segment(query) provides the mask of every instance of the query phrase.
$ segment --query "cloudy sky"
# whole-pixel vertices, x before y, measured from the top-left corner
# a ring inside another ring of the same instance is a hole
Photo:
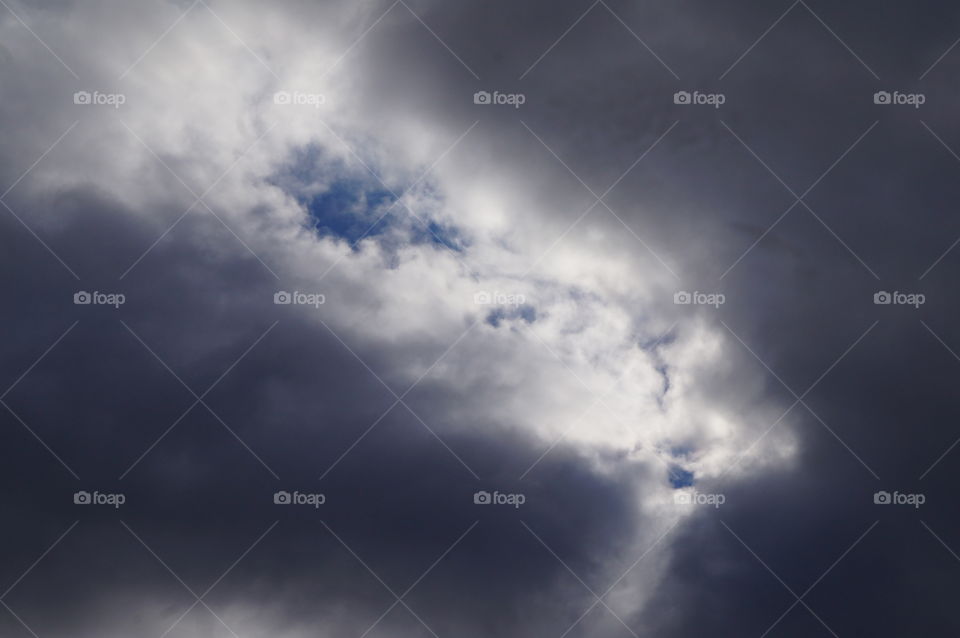
[[[947,2],[768,2],[484,1],[0,0],[0,317],[0,636],[14,638],[588,637],[762,637],[957,635],[960,533],[954,486],[960,478],[960,332],[955,284],[960,261],[960,127],[957,123],[960,9]]]

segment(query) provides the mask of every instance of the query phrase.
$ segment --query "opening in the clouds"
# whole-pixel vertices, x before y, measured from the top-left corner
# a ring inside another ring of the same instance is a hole
[[[668,474],[670,482],[673,488],[678,489],[691,486],[694,484],[694,473],[686,470],[679,466],[674,465],[670,467]]]
[[[370,189],[356,180],[346,180],[334,183],[328,190],[313,197],[306,204],[313,230],[322,236],[331,236],[348,240],[352,244],[366,237],[375,236],[384,233],[391,223],[388,208],[397,200],[392,193],[384,189]]]
[[[376,238],[395,248],[401,242],[416,245],[426,244],[461,253],[468,244],[463,232],[455,226],[436,219],[436,213],[445,199],[431,184],[415,181],[409,184],[389,185],[363,167],[350,167],[315,144],[294,150],[290,160],[268,180],[297,201],[306,214],[304,225],[318,236],[344,240],[356,251],[364,238]]]
[[[521,319],[531,325],[537,318],[536,308],[528,304],[522,304],[513,307],[507,306],[502,306],[491,310],[486,318],[486,323],[494,327],[499,327],[502,321],[506,320]]]
[[[356,251],[360,240],[381,237],[399,230],[401,240],[414,245],[427,244],[445,248],[455,252],[462,252],[467,244],[458,228],[426,218],[427,212],[414,210],[402,203],[398,203],[397,198],[391,191],[381,188],[372,188],[359,180],[344,180],[333,183],[327,190],[302,202],[308,213],[308,225],[319,237],[330,237],[347,240]],[[388,243],[395,243],[396,237]]]

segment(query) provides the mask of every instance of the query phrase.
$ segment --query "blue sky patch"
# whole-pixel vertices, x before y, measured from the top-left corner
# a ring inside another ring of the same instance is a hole
[[[358,241],[365,236],[373,236],[383,233],[391,224],[391,217],[395,211],[383,216],[386,211],[395,201],[394,195],[385,189],[367,189],[365,184],[355,180],[343,180],[333,184],[329,190],[314,197],[306,203],[312,225],[316,232],[322,236],[331,236],[348,240],[351,244]]]
[[[670,467],[668,474],[670,482],[673,488],[678,489],[690,486],[694,484],[694,473],[686,470],[679,466],[675,465]]]
[[[506,319],[514,319],[519,318],[531,325],[536,319],[536,309],[532,306],[528,304],[523,304],[518,306],[502,306],[492,309],[488,314],[485,320],[488,324],[494,327],[499,327],[502,321]]]

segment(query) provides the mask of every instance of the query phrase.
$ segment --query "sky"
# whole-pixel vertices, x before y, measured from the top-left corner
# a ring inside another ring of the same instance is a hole
[[[960,9],[947,2],[772,2],[480,1],[0,0],[0,318],[0,635],[12,638],[581,637],[640,638],[954,635],[960,630],[952,594],[960,583],[960,526],[954,486],[960,479],[960,333],[955,284],[960,262],[960,127],[957,123]]]

